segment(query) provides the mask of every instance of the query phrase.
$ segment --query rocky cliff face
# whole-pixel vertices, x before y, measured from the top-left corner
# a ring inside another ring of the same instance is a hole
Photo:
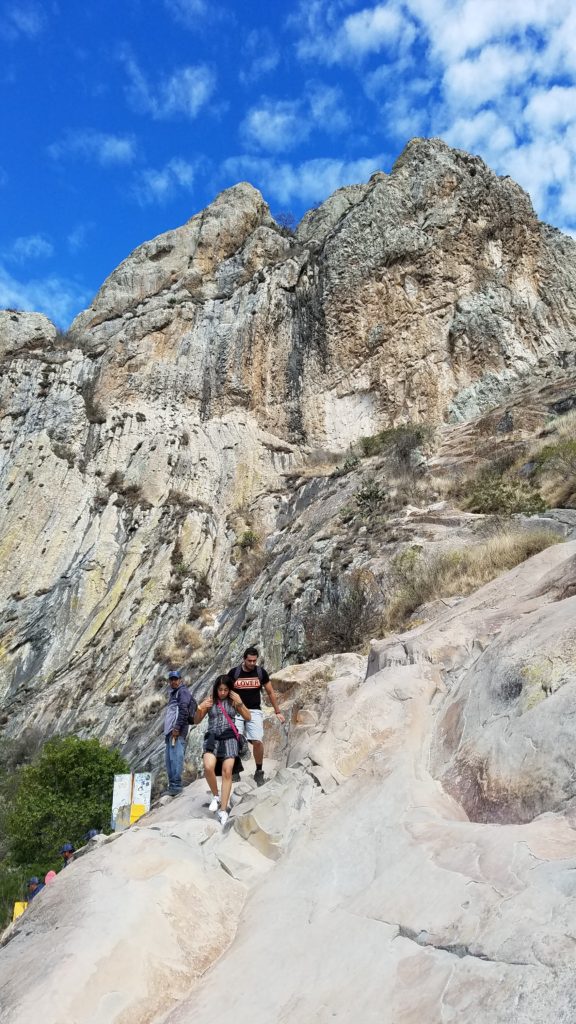
[[[2,724],[8,735],[34,724],[49,732],[70,729],[119,741],[132,756],[143,757],[158,728],[159,697],[153,680],[173,660],[206,673],[249,640],[261,641],[271,667],[298,655],[302,617],[321,595],[323,582],[334,566],[334,549],[346,547],[332,521],[351,484],[294,481],[303,461],[317,450],[343,452],[356,438],[408,419],[459,422],[500,401],[522,377],[562,377],[575,364],[576,245],[536,220],[527,195],[510,180],[497,177],[478,159],[431,140],[409,144],[389,176],[377,173],[368,184],[340,190],[303,220],[294,237],[277,228],[260,194],[246,183],[229,190],[187,224],[141,246],[114,272],[64,337],[43,316],[7,311],[0,314],[1,483],[4,491],[0,522],[2,616],[0,653]],[[267,559],[266,569],[245,537],[258,534]],[[348,555],[360,568],[365,560],[365,538]],[[307,546],[299,549],[300,516],[307,512]]]

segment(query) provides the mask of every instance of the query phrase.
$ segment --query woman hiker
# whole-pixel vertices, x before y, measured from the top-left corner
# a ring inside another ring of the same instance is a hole
[[[220,823],[224,825],[228,818],[228,807],[232,785],[232,773],[239,750],[238,731],[234,723],[235,716],[239,715],[246,721],[250,721],[251,717],[250,711],[245,707],[239,695],[233,692],[231,679],[225,675],[219,675],[213,684],[212,693],[199,704],[194,719],[196,725],[208,714],[208,728],[204,738],[203,757],[205,776],[213,797],[208,809],[212,812],[217,812]],[[222,781],[221,795],[219,798],[217,780],[218,768],[221,768]]]

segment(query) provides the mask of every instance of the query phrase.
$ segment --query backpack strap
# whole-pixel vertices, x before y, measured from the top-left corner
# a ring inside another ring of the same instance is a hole
[[[234,668],[232,673],[232,677],[235,682],[238,679],[242,671],[242,664]],[[263,682],[263,670],[261,666],[257,665],[255,670],[258,678],[262,684]]]

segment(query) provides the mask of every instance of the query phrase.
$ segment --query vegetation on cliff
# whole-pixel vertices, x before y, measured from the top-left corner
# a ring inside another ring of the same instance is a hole
[[[42,877],[49,869],[61,867],[58,850],[64,841],[72,842],[75,847],[82,845],[87,831],[93,828],[103,830],[109,827],[114,774],[129,771],[127,763],[119,753],[102,745],[97,739],[81,740],[74,736],[51,739],[39,748],[37,733],[30,733],[15,741],[4,741],[0,751],[0,819],[2,839],[0,850],[0,922],[7,919],[14,899],[22,897],[27,877],[34,874]]]

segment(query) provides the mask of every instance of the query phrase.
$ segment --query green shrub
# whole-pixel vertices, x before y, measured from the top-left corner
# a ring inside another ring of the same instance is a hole
[[[359,456],[354,453],[348,455],[343,463],[335,468],[330,475],[333,480],[342,477],[346,475],[357,467],[360,461]]]
[[[35,862],[51,861],[64,840],[78,845],[88,829],[109,827],[114,774],[129,771],[127,763],[118,752],[102,746],[98,740],[82,740],[75,737],[48,740],[39,756],[30,764],[19,769],[16,788],[4,821],[9,852],[15,865],[28,865]]]
[[[31,875],[44,876],[48,870],[60,868],[63,862],[57,851],[65,840],[79,846],[88,828],[107,828],[110,820],[112,791],[114,773],[128,771],[128,765],[118,753],[100,745],[98,740],[83,741],[73,737],[50,740],[40,749],[41,739],[37,730],[29,730],[15,740],[4,740],[0,746],[0,927],[10,921],[14,900],[26,899],[26,881]]]
[[[374,435],[361,438],[359,443],[364,456],[368,457],[380,454],[385,454],[393,459],[398,469],[405,469],[410,466],[412,455],[416,450],[430,444],[433,438],[433,430],[429,425],[408,423],[395,427],[386,429]]]
[[[576,439],[569,438],[565,438],[553,444],[546,445],[539,451],[534,460],[536,464],[536,471],[554,470],[576,479]]]
[[[252,550],[259,544],[259,536],[249,528],[248,530],[244,531],[238,542],[239,547],[243,550]]]
[[[529,482],[510,478],[506,479],[493,473],[483,473],[471,485],[470,494],[464,506],[471,511],[477,513],[502,515],[506,516],[515,514],[534,515],[545,510],[546,505],[539,491]]]
[[[354,496],[354,502],[356,510],[363,518],[373,518],[384,513],[386,511],[388,503],[388,497],[386,491],[374,480],[370,478],[357,490]]]

